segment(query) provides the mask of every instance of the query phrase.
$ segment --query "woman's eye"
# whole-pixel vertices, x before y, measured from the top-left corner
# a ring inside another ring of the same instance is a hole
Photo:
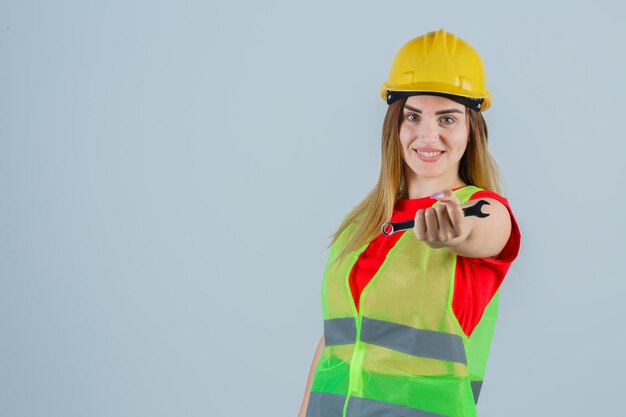
[[[417,120],[417,115],[411,113],[406,116],[409,121],[413,121]]]
[[[450,117],[444,117],[441,119],[444,123],[445,124],[450,124],[454,122],[454,118]]]

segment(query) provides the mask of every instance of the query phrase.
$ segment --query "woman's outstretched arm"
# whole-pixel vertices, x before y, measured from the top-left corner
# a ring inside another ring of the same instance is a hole
[[[480,198],[490,203],[482,207],[480,211],[489,215],[485,217],[464,216],[459,199],[451,190],[446,190],[435,195],[440,204],[435,206],[417,210],[415,217],[415,225],[413,230],[417,238],[431,247],[436,249],[445,247],[459,255],[471,258],[494,258],[501,252],[508,240],[512,230],[512,223],[511,216],[506,206],[498,200],[491,198]],[[473,200],[471,205],[477,204]]]

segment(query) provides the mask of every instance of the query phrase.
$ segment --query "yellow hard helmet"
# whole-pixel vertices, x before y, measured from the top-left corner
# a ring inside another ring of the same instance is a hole
[[[388,79],[381,87],[380,92],[381,98],[389,104],[400,98],[420,94],[428,94],[444,96],[476,110],[483,112],[491,106],[492,100],[490,92],[486,88],[486,77],[482,61],[479,55],[473,47],[462,39],[443,29],[440,29],[412,39],[402,46],[395,56]]]

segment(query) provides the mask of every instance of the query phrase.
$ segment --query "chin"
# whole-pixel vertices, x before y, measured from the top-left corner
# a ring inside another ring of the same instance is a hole
[[[443,172],[431,170],[419,170],[417,171],[413,171],[416,176],[424,178],[432,178],[440,176],[444,173]]]

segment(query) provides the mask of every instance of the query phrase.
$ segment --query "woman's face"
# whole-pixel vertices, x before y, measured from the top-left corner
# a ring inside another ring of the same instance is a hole
[[[411,177],[440,177],[445,181],[455,181],[459,178],[458,173],[460,160],[465,151],[468,142],[469,126],[465,106],[444,97],[427,95],[409,96],[403,110],[403,117],[399,134],[405,162],[412,172],[405,169],[405,173]]]

